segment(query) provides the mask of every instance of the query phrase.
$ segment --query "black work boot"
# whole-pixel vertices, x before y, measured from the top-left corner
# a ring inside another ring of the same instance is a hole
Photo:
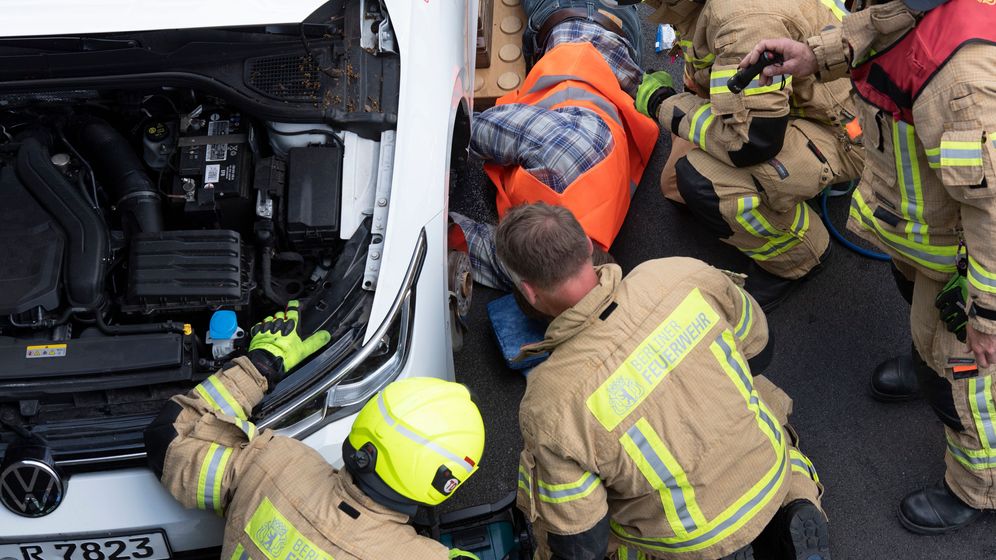
[[[919,396],[919,387],[913,357],[909,355],[903,355],[888,359],[878,365],[871,376],[870,387],[870,394],[876,400],[883,402],[897,402],[911,400]]]
[[[749,544],[744,547],[732,553],[721,558],[720,560],[754,560],[755,557],[752,545]]]
[[[824,268],[831,255],[832,242],[830,243],[820,258],[819,263],[803,276],[797,279],[789,279],[775,275],[765,270],[752,261],[744,288],[754,297],[765,313],[769,313],[775,309],[797,288],[804,282],[818,275]]]
[[[980,517],[985,512],[967,505],[950,490],[943,480],[929,487],[909,494],[900,501],[898,512],[899,520],[906,529],[917,534],[930,535],[942,534],[964,527]]]
[[[804,499],[798,499],[780,509],[778,513],[779,521],[782,532],[782,539],[783,558],[798,560],[830,560],[829,539],[829,530],[827,518],[812,502]]]

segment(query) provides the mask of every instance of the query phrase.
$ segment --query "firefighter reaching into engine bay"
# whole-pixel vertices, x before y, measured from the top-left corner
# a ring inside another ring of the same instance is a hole
[[[802,279],[820,270],[829,256],[830,238],[818,215],[805,203],[828,185],[856,180],[862,166],[862,149],[850,139],[844,126],[856,116],[847,79],[824,84],[810,78],[786,77],[766,86],[754,81],[735,94],[727,85],[741,59],[765,36],[793,36],[801,40],[828,25],[839,23],[845,12],[842,0],[645,0],[656,10],[649,19],[674,26],[685,61],[686,82],[694,91],[676,92],[668,72],[646,74],[637,92],[637,108],[677,136],[675,155],[688,154],[667,165],[676,169],[678,191],[688,207],[709,230],[753,260],[746,287],[766,311],[775,308]]]
[[[221,557],[234,560],[276,558],[381,560],[404,552],[405,558],[423,560],[478,557],[418,535],[409,522],[419,507],[441,504],[477,470],[485,441],[481,415],[464,386],[433,378],[409,378],[390,384],[362,407],[343,446],[344,470],[336,471],[318,452],[299,441],[266,430],[258,431],[247,415],[288,371],[329,342],[329,334],[322,330],[303,340],[298,334],[299,314],[295,301],[285,310],[254,326],[248,356],[239,357],[186,394],[173,397],[145,432],[149,464],[166,489],[184,506],[212,511],[227,517]]]

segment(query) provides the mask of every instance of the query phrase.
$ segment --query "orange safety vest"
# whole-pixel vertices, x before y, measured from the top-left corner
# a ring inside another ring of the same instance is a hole
[[[593,111],[607,124],[613,139],[613,147],[606,157],[571,183],[562,193],[557,193],[520,166],[503,166],[491,163],[485,165],[485,171],[497,187],[497,208],[500,217],[513,206],[540,201],[570,209],[591,239],[606,250],[610,247],[625,218],[632,194],[638,184],[659,136],[658,123],[636,110],[633,98],[623,91],[607,62],[590,43],[564,43],[547,52],[533,68],[521,88],[498,99],[496,105],[518,103],[553,109],[570,106],[582,107]]]

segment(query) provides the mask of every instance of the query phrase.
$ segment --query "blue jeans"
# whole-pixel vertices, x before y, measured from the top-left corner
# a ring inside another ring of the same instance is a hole
[[[548,17],[555,11],[566,8],[587,8],[590,20],[592,14],[600,10],[611,14],[621,20],[624,37],[630,44],[630,54],[636,64],[642,65],[642,32],[640,24],[640,19],[635,6],[610,7],[599,0],[523,0],[523,6],[528,19],[528,24],[523,34],[523,41],[522,50],[526,60],[534,63],[543,53],[543,45],[536,45],[537,34]]]

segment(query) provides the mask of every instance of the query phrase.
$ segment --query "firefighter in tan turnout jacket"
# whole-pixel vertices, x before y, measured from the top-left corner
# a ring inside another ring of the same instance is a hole
[[[945,480],[907,495],[901,502],[898,515],[905,528],[918,533],[938,534],[965,526],[996,506],[996,405],[992,397],[996,368],[996,96],[993,92],[996,73],[996,4],[978,0],[895,0],[849,15],[840,26],[829,27],[802,43],[785,39],[762,41],[750,56],[769,50],[784,55],[784,65],[765,69],[765,74],[776,71],[832,79],[850,73],[858,97],[867,159],[862,180],[851,201],[849,228],[892,255],[898,284],[911,303],[911,326],[915,352],[911,361],[892,360],[878,367],[872,379],[872,395],[881,400],[898,400],[915,395],[918,387],[946,427]]]
[[[342,449],[346,468],[337,472],[319,453],[298,440],[257,429],[247,417],[266,392],[287,371],[330,340],[324,330],[303,341],[298,337],[296,301],[289,309],[256,326],[248,357],[240,357],[190,392],[173,398],[145,433],[150,465],[167,489],[183,506],[208,510],[227,517],[221,559],[379,560],[401,557],[420,560],[478,557],[418,535],[409,523],[418,506],[440,504],[476,470],[483,449],[484,431],[480,415],[463,385],[430,378],[410,378],[390,384],[362,408]]]
[[[689,258],[654,259],[639,266],[624,279],[618,265],[591,266],[591,243],[568,209],[541,204],[513,208],[498,227],[498,252],[526,299],[539,311],[555,317],[541,342],[522,348],[525,353],[553,352],[549,358],[531,372],[519,412],[524,445],[520,463],[518,505],[533,522],[542,558],[603,559],[607,552],[614,558],[752,559],[752,543],[766,531],[778,550],[768,558],[829,559],[827,524],[819,505],[822,490],[811,462],[799,451],[794,433],[786,428],[792,400],[763,377],[752,377],[749,361],[764,350],[769,336],[763,311],[731,275]]]
[[[676,170],[678,190],[691,211],[715,234],[754,260],[746,289],[768,310],[777,305],[797,282],[821,264],[829,254],[829,236],[817,214],[804,203],[829,185],[857,179],[862,165],[861,148],[851,141],[844,126],[855,117],[848,80],[822,84],[811,78],[786,78],[764,86],[754,81],[738,94],[726,87],[741,60],[762,37],[790,36],[803,40],[828,25],[838,24],[845,13],[842,0],[646,0],[656,10],[650,19],[675,26],[684,59],[688,92],[676,94],[665,71],[646,75],[638,93],[637,108],[654,117],[677,137],[676,144],[689,142],[694,146],[684,157],[668,163]]]

